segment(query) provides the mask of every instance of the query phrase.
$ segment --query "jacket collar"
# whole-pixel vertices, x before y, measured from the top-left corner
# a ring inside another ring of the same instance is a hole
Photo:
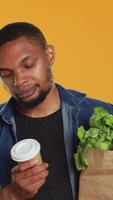
[[[71,107],[75,107],[77,109],[79,106],[81,102],[84,98],[86,95],[87,94],[81,93],[80,92],[70,89],[66,89],[59,85],[60,84],[55,84],[59,92],[59,94],[61,98],[62,102],[63,102],[71,106]]]
[[[74,109],[78,109],[81,102],[84,98],[86,95],[77,91],[73,90],[68,90],[64,88],[58,84],[55,84],[57,88],[61,99],[63,103],[66,103],[67,105],[71,105],[69,106],[76,108]],[[1,107],[0,110],[0,116],[2,116],[2,119],[9,124],[13,124],[12,123],[14,119],[12,105],[12,98],[10,98],[8,102],[5,103],[0,106]]]
[[[0,105],[0,117],[2,117],[2,118],[6,123],[11,124],[12,124],[12,121],[14,117],[13,115],[12,102],[12,97],[11,97],[8,102],[4,103],[5,104]]]

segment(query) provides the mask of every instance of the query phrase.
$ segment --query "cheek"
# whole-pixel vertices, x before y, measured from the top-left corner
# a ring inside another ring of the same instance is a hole
[[[48,67],[44,66],[45,67],[39,67],[33,71],[32,76],[37,80],[38,80],[42,81],[47,80],[48,74]]]

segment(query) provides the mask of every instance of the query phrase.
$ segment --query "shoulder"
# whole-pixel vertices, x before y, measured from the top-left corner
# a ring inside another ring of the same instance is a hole
[[[0,117],[3,116],[4,116],[4,113],[6,115],[10,112],[11,108],[11,104],[12,100],[11,97],[9,100],[1,104],[0,105]]]
[[[113,104],[109,102],[106,102],[101,100],[88,97],[87,95],[81,92],[71,89],[66,89],[67,92],[71,94],[70,95],[75,97],[79,99],[79,102],[78,100],[80,107],[80,108],[84,108],[85,110],[85,108],[89,110],[91,109],[91,110],[98,106],[100,106],[104,108],[109,112],[113,114]]]
[[[88,97],[87,95],[78,91],[71,89],[67,89],[64,91],[69,94],[68,99],[73,99],[73,103],[74,101],[76,104],[75,108],[77,112],[77,114],[78,124],[81,125],[88,126],[89,119],[93,113],[94,112],[94,108],[97,107],[102,107],[107,110],[110,114],[113,114],[113,104],[109,102],[106,102],[101,100]]]
[[[72,89],[66,89],[66,91],[72,95],[76,96],[74,97],[82,98],[86,96],[86,94],[76,90]]]
[[[113,104],[112,104],[108,102],[102,101],[100,100],[87,97],[85,97],[83,102],[81,102],[82,109],[84,106],[84,108],[88,108],[90,110],[91,108],[91,110],[98,106],[101,107],[105,108],[106,110],[112,114],[113,114]]]
[[[8,102],[3,102],[5,103],[0,104],[0,112],[3,110],[7,103]]]
[[[5,108],[6,103],[2,103],[1,105],[0,103],[0,131],[1,133],[1,128],[3,123],[3,119],[2,115],[4,111],[4,106]]]
[[[56,85],[56,86],[60,94],[62,100],[68,104],[72,105],[76,107],[76,106],[80,109],[78,110],[83,110],[83,111],[92,113],[94,109],[94,107],[98,106],[102,106],[103,107],[109,112],[113,114],[113,104],[106,102],[96,99],[87,97],[87,95],[81,92],[71,89],[66,89],[61,86],[57,84]]]
[[[73,95],[79,99],[78,103],[79,101],[80,110],[83,109],[92,113],[92,111],[93,111],[95,107],[102,107],[106,109],[109,113],[113,114],[113,104],[109,103],[111,102],[107,102],[97,99],[92,98],[85,96],[87,95],[78,91],[72,90],[66,90],[72,94],[70,95]]]
[[[94,112],[94,108],[97,107],[102,107],[107,110],[110,114],[113,114],[113,104],[106,102],[96,99],[86,97],[81,101],[78,114],[78,122],[79,126],[82,125],[87,128],[89,124],[89,119],[93,113]]]

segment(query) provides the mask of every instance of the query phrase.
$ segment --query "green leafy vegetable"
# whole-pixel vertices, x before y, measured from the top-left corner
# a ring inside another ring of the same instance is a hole
[[[74,157],[77,170],[84,170],[88,165],[88,163],[86,157],[88,148],[95,148],[103,150],[109,150],[112,148],[113,142],[113,115],[109,114],[104,108],[100,107],[95,107],[94,112],[94,114],[90,117],[89,124],[89,129],[87,130],[85,130],[83,126],[80,126],[78,129],[77,135],[80,141],[79,145],[77,147],[77,153],[74,154]]]

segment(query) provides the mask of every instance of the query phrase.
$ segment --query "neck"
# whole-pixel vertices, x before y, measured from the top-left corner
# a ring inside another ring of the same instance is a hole
[[[60,109],[61,106],[59,94],[57,89],[55,85],[53,85],[50,91],[46,97],[44,101],[37,106],[36,107],[24,110],[20,108],[16,107],[17,110],[25,115],[32,117],[42,117],[47,116],[55,112],[59,109]]]

